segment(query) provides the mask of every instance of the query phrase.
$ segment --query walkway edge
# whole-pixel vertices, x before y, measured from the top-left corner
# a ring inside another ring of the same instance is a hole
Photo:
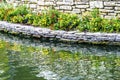
[[[21,34],[34,37],[39,38],[43,37],[45,38],[59,40],[65,42],[74,42],[81,43],[81,42],[98,44],[109,44],[116,45],[120,45],[120,33],[99,33],[101,32],[92,33],[88,32],[84,33],[86,32],[71,31],[55,30],[49,30],[51,29],[37,27],[24,25],[19,24],[11,23],[4,21],[0,21],[0,31],[8,32],[12,34]]]

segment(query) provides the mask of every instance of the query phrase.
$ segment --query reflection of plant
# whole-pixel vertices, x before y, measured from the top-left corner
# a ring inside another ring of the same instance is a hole
[[[119,58],[115,59],[116,66],[120,66],[120,58],[118,57]]]
[[[120,56],[115,54],[114,55],[110,54],[101,54],[100,56],[95,54],[85,53],[75,51],[75,52],[67,50],[62,50],[56,49],[56,50],[52,47],[53,48],[39,47],[28,46],[14,43],[9,43],[2,40],[0,40],[0,61],[2,65],[0,65],[0,69],[5,71],[5,74],[9,72],[6,71],[9,71],[8,62],[11,62],[16,63],[13,61],[17,61],[17,64],[15,64],[15,67],[20,68],[25,68],[24,66],[32,67],[32,71],[30,71],[31,74],[36,73],[33,75],[42,71],[50,71],[56,73],[54,74],[58,74],[54,79],[57,77],[60,78],[55,80],[59,80],[63,79],[76,80],[108,80],[119,80],[120,76],[119,77],[120,71]],[[4,73],[2,75],[3,76],[5,77]],[[10,64],[13,66],[14,66],[14,64]],[[12,54],[8,54],[10,53],[12,53]],[[1,76],[1,72],[0,75]],[[11,77],[10,75],[9,77]],[[2,76],[1,78],[3,78]],[[52,80],[51,78],[50,80]],[[9,50],[9,53],[8,52]]]

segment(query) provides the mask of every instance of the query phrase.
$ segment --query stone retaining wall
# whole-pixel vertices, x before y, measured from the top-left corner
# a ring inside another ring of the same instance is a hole
[[[110,44],[117,43],[117,46],[119,42],[120,44],[120,34],[116,33],[99,33],[101,32],[95,33],[91,33],[87,32],[87,33],[82,32],[82,33],[75,31],[68,31],[56,30],[52,30],[45,28],[41,28],[30,26],[17,24],[9,23],[4,21],[0,21],[0,31],[3,31],[8,32],[12,34],[21,34],[26,36],[30,36],[38,38],[44,38],[42,37],[52,40],[56,40],[68,42],[83,42],[98,43],[96,44],[103,43],[108,43]]]
[[[101,1],[103,0],[96,1],[98,0],[94,1],[96,0],[12,0],[15,2],[11,2],[15,7],[19,5],[21,5],[26,4],[27,6],[28,7],[32,9],[34,13],[35,12],[41,12],[41,10],[46,9],[51,7],[55,7],[54,8],[59,10],[63,12],[67,12],[81,14],[85,12],[86,11],[90,11],[94,8],[99,8],[101,12],[101,16],[107,18],[113,18],[117,16],[120,16],[120,2],[119,0],[117,1],[109,1],[111,0],[107,1],[108,0],[104,1],[106,0]]]

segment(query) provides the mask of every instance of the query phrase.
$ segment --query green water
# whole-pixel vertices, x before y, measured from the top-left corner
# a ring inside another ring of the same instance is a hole
[[[112,50],[113,46],[109,51],[109,49],[104,47],[104,48],[101,49],[97,48],[95,50],[90,48],[93,46],[87,46],[90,47],[84,46],[84,47],[79,45],[79,48],[77,45],[77,49],[75,46],[70,48],[69,45],[61,47],[59,47],[55,45],[52,44],[52,45],[45,46],[43,42],[42,46],[41,43],[37,43],[33,42],[27,43],[27,40],[20,42],[23,40],[17,41],[15,38],[15,40],[12,38],[6,38],[6,39],[2,36],[0,40],[0,80],[120,80],[120,51],[119,47],[116,47],[116,48]],[[34,43],[35,45],[31,44]]]

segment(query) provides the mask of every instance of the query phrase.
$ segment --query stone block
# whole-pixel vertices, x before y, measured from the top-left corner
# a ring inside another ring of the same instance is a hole
[[[30,4],[30,8],[34,9],[38,7],[37,6],[36,4]]]
[[[73,5],[73,2],[57,2],[57,5]]]
[[[108,13],[114,13],[114,10],[112,10],[100,9],[101,12]]]
[[[120,11],[113,11],[118,14],[120,13]]]
[[[85,9],[88,11],[92,11],[94,9],[89,8]]]
[[[43,4],[48,6],[51,5],[56,5],[52,2],[46,2]]]
[[[102,15],[107,15],[107,13],[101,12],[103,13],[99,13]]]
[[[114,16],[113,16],[105,15],[106,20],[107,19],[111,19],[116,17]]]
[[[115,42],[116,41],[120,41],[120,35],[118,35],[117,34]]]
[[[71,13],[70,9],[69,11],[65,10],[64,12],[69,13]]]
[[[116,12],[117,11],[120,11],[120,7],[115,7]]]
[[[29,0],[30,3],[37,3],[37,0]]]
[[[15,1],[15,3],[20,3],[20,1]]]
[[[81,9],[81,12],[85,12],[87,10],[85,9]]]
[[[41,5],[45,5],[45,2],[39,1],[38,0],[37,4],[43,6]]]
[[[90,3],[90,8],[103,8],[103,1],[90,1],[90,2],[89,5]]]
[[[73,2],[78,5],[78,4],[81,5],[85,5],[90,3],[86,2],[79,2],[75,1],[77,2]]]
[[[104,7],[104,9],[109,10],[113,10],[115,8],[113,7]]]
[[[74,9],[73,8],[72,13],[77,13],[77,14],[81,13],[81,10],[79,9]]]
[[[88,8],[90,6],[88,5],[76,5],[76,8]]]
[[[60,9],[67,10],[72,10],[72,7],[70,6],[60,6]]]
[[[113,7],[111,6],[116,6],[116,2],[114,1],[110,1],[108,2],[104,2],[104,6],[108,6]]]
[[[108,13],[108,15],[112,16],[116,16],[118,14],[114,13]]]
[[[58,6],[53,8],[55,8],[55,9],[59,10],[60,8]]]
[[[116,7],[120,7],[120,3],[115,5]]]
[[[65,3],[70,2],[71,2],[72,4],[73,0],[63,0],[63,2],[67,2]]]
[[[116,4],[120,4],[120,1],[117,1]]]

